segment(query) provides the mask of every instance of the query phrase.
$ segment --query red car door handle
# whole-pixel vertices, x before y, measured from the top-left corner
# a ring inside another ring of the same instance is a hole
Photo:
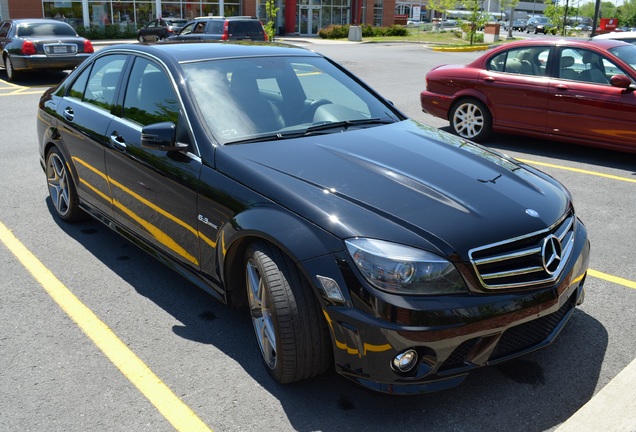
[[[494,82],[495,80],[495,78],[491,76],[488,76],[484,78],[484,81],[490,82]]]
[[[565,91],[569,90],[569,87],[566,85],[563,84],[559,84],[555,86],[556,89]]]

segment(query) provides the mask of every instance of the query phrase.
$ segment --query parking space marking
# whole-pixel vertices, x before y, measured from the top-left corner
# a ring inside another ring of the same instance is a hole
[[[4,224],[0,221],[0,240],[13,254],[31,274],[47,293],[93,342],[120,371],[155,407],[172,425],[177,431],[212,431],[209,427],[163,383],[135,353],[103,322],[46,268],[13,234]]]
[[[3,96],[22,95],[39,94],[47,89],[52,86],[47,85],[30,87],[26,86],[22,86],[5,81],[0,80],[0,97]]]
[[[630,280],[615,276],[604,273],[596,270],[588,269],[588,273],[590,276],[605,280],[617,284],[622,285],[629,288],[636,289],[636,282]]]
[[[518,161],[532,165],[547,167],[564,170],[585,174],[590,175],[607,178],[620,181],[636,183],[636,179],[635,179],[597,172],[559,165],[530,160],[517,158]]]

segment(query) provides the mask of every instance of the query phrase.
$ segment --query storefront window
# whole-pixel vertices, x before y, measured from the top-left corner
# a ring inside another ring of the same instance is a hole
[[[81,1],[64,1],[60,2],[46,1],[43,4],[44,17],[56,19],[64,21],[70,24],[75,28],[83,25],[82,12],[82,5]]]

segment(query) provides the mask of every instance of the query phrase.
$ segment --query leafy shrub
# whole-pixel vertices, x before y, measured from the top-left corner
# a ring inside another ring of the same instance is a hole
[[[348,38],[349,30],[349,25],[331,25],[327,27],[320,29],[318,34],[321,38],[325,39],[329,39]]]
[[[90,40],[119,39],[135,39],[137,36],[137,28],[133,25],[123,27],[116,24],[115,25],[95,26],[85,27],[81,26],[76,29],[78,34]]]
[[[388,27],[376,27],[369,25],[362,25],[362,37],[393,36],[408,36],[408,29],[403,26],[395,25]],[[330,26],[319,30],[319,36],[324,39],[329,39],[348,38],[350,25],[332,25]]]

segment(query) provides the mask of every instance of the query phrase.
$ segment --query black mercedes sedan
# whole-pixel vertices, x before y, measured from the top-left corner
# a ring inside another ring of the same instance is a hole
[[[100,50],[40,99],[37,126],[41,159],[55,216],[69,223],[89,215],[116,230],[228,306],[249,310],[263,363],[275,381],[286,384],[321,374],[334,365],[337,372],[368,389],[397,394],[413,394],[444,389],[460,384],[470,370],[517,357],[553,342],[583,298],[590,246],[585,227],[577,217],[570,194],[559,182],[533,167],[411,119],[338,64],[314,52],[284,45],[249,43],[168,43],[151,45],[119,45]]]
[[[9,81],[16,81],[24,71],[35,70],[54,70],[58,71],[72,69],[86,59],[95,50],[89,40],[78,35],[76,31],[67,23],[51,19],[16,19],[0,22],[0,50],[4,67]]]

